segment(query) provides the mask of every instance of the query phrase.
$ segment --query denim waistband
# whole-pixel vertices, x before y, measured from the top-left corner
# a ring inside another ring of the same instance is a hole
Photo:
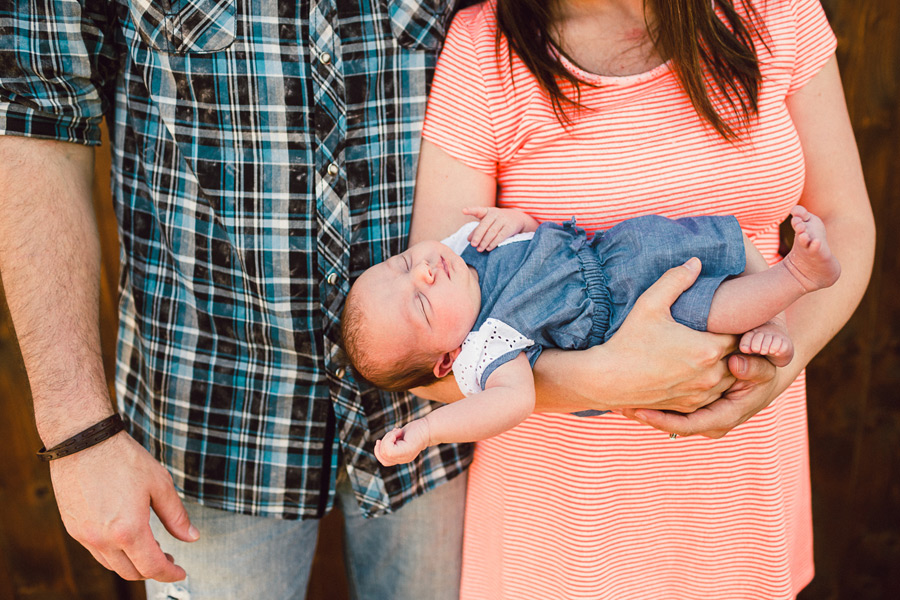
[[[605,273],[600,260],[591,244],[585,243],[575,250],[579,260],[585,283],[587,295],[593,301],[592,325],[589,340],[589,346],[599,345],[606,341],[606,334],[610,325],[611,300],[608,285],[608,279]]]

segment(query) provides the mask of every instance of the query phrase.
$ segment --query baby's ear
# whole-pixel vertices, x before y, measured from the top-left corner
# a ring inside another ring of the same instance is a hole
[[[441,356],[435,364],[433,371],[434,375],[439,379],[444,377],[451,372],[453,363],[461,350],[461,346],[452,351],[444,353]]]

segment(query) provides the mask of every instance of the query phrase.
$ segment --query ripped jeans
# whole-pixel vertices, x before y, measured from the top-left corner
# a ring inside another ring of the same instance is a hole
[[[457,600],[459,593],[462,534],[467,472],[415,499],[393,514],[365,520],[360,513],[346,475],[343,471],[337,481],[336,500],[344,515],[344,553],[351,598],[355,600]],[[302,600],[305,596],[317,539],[318,521],[290,521],[229,513],[184,501],[193,524],[201,531],[201,540],[188,544],[171,538],[154,515],[151,523],[154,534],[164,550],[175,557],[175,562],[185,568],[188,576],[184,581],[174,583],[146,582],[147,600]]]

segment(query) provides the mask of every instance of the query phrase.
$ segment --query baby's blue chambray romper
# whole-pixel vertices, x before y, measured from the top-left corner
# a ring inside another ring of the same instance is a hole
[[[694,256],[702,261],[702,271],[696,282],[672,305],[672,316],[678,322],[698,330],[705,330],[712,296],[724,279],[742,273],[745,267],[745,253],[741,230],[735,218],[730,216],[702,216],[674,220],[651,215],[627,220],[606,231],[590,235],[571,221],[563,224],[543,223],[532,236],[518,235],[489,252],[479,252],[467,243],[461,253],[462,258],[478,272],[482,297],[481,310],[467,342],[480,330],[489,341],[491,335],[503,337],[501,353],[497,351],[497,339],[492,340],[493,350],[477,359],[477,389],[468,389],[469,394],[478,392],[495,369],[525,351],[533,365],[542,348],[582,349],[603,343],[617,331],[639,296],[668,269],[682,264]],[[473,360],[470,348],[467,359],[461,352],[460,359]],[[460,374],[455,363],[454,370],[459,381]]]

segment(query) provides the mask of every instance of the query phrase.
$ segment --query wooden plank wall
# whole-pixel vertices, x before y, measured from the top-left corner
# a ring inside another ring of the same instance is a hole
[[[804,600],[829,599],[900,598],[900,389],[900,245],[897,234],[900,223],[900,7],[898,0],[823,0],[826,11],[839,39],[838,55],[846,97],[878,226],[876,263],[869,289],[854,317],[809,368],[809,404],[815,547],[817,578],[801,596]]]
[[[900,598],[900,403],[900,259],[895,231],[900,230],[900,4],[895,0],[822,0],[840,41],[838,53],[849,107],[878,224],[878,255],[870,289],[853,319],[810,367],[810,443],[815,529],[816,579],[801,595],[801,600],[872,599]],[[144,597],[142,586],[122,581],[95,563],[88,553],[64,533],[54,500],[47,467],[32,457],[40,442],[35,433],[27,383],[5,303],[0,299],[0,437],[5,455],[0,464],[0,600],[138,600]],[[117,261],[115,224],[108,193],[108,147],[98,151],[95,199],[105,250],[102,286],[103,338],[107,371],[112,372],[113,360]],[[331,515],[325,522],[310,588],[310,599],[340,600],[348,596],[340,569],[340,521]]]

